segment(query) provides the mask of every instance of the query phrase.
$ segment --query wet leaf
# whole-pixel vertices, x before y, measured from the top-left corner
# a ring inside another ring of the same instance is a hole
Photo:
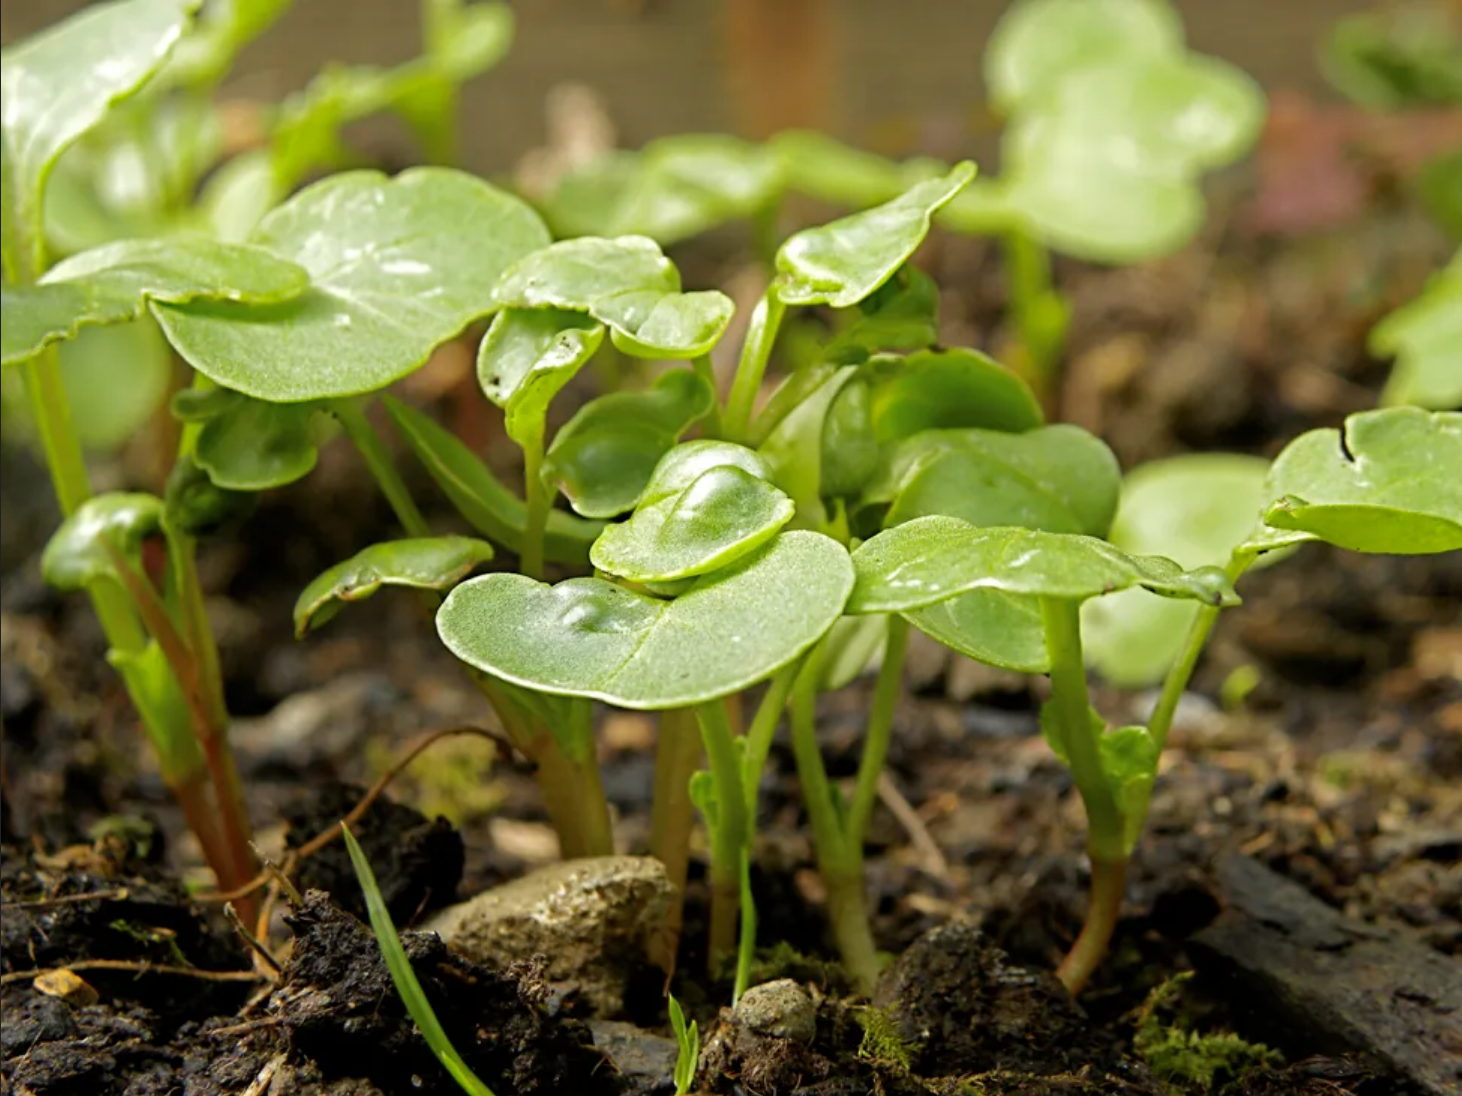
[[[610,328],[612,340],[621,351],[636,357],[691,359],[709,352],[723,333],[734,309],[730,299],[718,291],[681,293],[679,274],[652,239],[636,235],[607,239],[591,237],[562,241],[526,256],[503,275],[495,294],[498,305],[520,309],[555,309],[584,313]]]
[[[608,526],[591,549],[590,558],[597,569],[639,582],[668,582],[715,572],[766,543],[792,518],[795,509],[791,500],[767,480],[769,470],[754,451],[727,442],[699,441],[676,447],[661,460],[643,493],[643,498],[628,521]]]
[[[208,299],[269,304],[296,298],[310,284],[308,274],[300,267],[261,248],[227,244],[200,238],[124,240],[76,255],[54,267],[35,285],[6,285],[3,290],[3,365],[24,361],[52,343],[75,337],[84,326],[125,323],[139,318],[151,301],[179,303]]]
[[[829,305],[840,308],[853,306],[883,285],[910,257],[927,236],[933,215],[974,178],[974,164],[960,163],[945,176],[919,183],[888,203],[793,235],[777,252],[774,291],[787,305]]]
[[[1248,545],[1259,551],[1316,538],[1355,551],[1395,554],[1426,554],[1462,549],[1462,444],[1462,412],[1432,412],[1400,407],[1351,415],[1342,430],[1314,429],[1291,442],[1274,462],[1266,484],[1266,497],[1275,500],[1264,513],[1265,528]]]
[[[456,586],[438,614],[438,632],[453,654],[480,670],[531,689],[552,694],[589,697],[634,710],[685,707],[734,693],[769,676],[811,647],[837,621],[852,585],[852,570],[845,549],[820,533],[789,532],[728,568],[699,579],[690,591],[669,602],[644,596],[599,579],[572,579],[551,587],[519,575],[494,573]]]
[[[1260,458],[1233,454],[1190,454],[1141,465],[1126,477],[1109,540],[1124,552],[1167,556],[1187,568],[1226,564],[1233,549],[1250,533],[1263,507],[1267,462]],[[1157,597],[1141,590],[1130,590],[1087,602],[1082,611],[1082,638],[1087,661],[1112,683],[1125,688],[1144,687],[1158,682],[1177,658],[1197,607],[1192,603]],[[1260,558],[1277,561],[1283,552]]]
[[[397,429],[460,514],[478,532],[515,552],[520,552],[526,523],[525,502],[500,483],[489,468],[464,444],[425,413],[386,395],[382,401]],[[559,510],[550,510],[544,544],[547,561],[578,566],[587,565],[589,549],[604,527],[601,522],[586,520]]]
[[[906,438],[926,430],[971,427],[1010,432],[1030,431],[1044,424],[1044,416],[1039,403],[1027,384],[1011,371],[977,351],[957,348],[917,352],[902,359],[879,359],[875,364],[877,378],[873,394],[874,431],[881,442]]]
[[[1457,252],[1450,265],[1431,280],[1422,295],[1388,315],[1371,332],[1369,343],[1372,354],[1397,358],[1382,398],[1386,404],[1410,404],[1440,411],[1462,408],[1462,330],[1462,251]]]
[[[883,471],[864,496],[868,502],[891,502],[885,521],[890,527],[918,517],[943,514],[980,526],[1012,526],[1101,537],[1107,534],[1117,507],[1122,480],[1117,460],[1105,443],[1078,427],[1063,424],[1017,434],[985,430],[934,430],[915,435],[895,447]]]
[[[30,267],[31,255],[21,255],[21,233],[33,234],[40,228],[43,194],[48,174],[62,152],[103,119],[111,106],[137,90],[160,66],[181,37],[200,0],[123,0],[94,4],[41,33],[4,50],[0,80],[4,103],[0,150],[3,154],[3,250],[8,273]]]
[[[171,342],[194,367],[218,383],[261,399],[285,403],[371,393],[421,366],[433,349],[494,308],[490,289],[511,262],[547,244],[547,232],[536,214],[518,199],[464,173],[440,168],[413,168],[391,179],[372,171],[346,172],[306,188],[263,220],[250,240],[302,265],[312,277],[311,288],[289,303],[267,307],[233,305],[153,306]]]
[[[660,459],[674,446],[681,434],[711,411],[716,397],[708,381],[692,371],[677,368],[662,375],[648,392],[614,392],[588,402],[555,435],[545,463],[545,479],[563,492],[576,512],[590,518],[613,518],[634,508]]]
[[[1180,18],[1165,0],[1019,0],[1008,8],[988,42],[984,68],[992,99],[1005,112],[1025,108],[1044,97],[1071,74],[1093,66],[1118,64],[1152,56],[1182,55],[1183,29]]]
[[[300,637],[331,619],[345,603],[363,600],[373,595],[384,585],[439,591],[445,591],[464,579],[477,567],[493,558],[493,547],[484,541],[460,535],[402,539],[374,544],[324,572],[311,582],[297,599],[294,611],[295,633]]]
[[[145,539],[160,532],[164,508],[163,501],[149,494],[116,492],[94,497],[83,504],[65,520],[47,544],[41,559],[41,571],[48,584],[63,591],[81,590],[105,579],[118,580],[112,552],[127,560],[135,560]]]
[[[509,436],[522,447],[539,449],[543,445],[547,410],[556,393],[592,358],[602,342],[604,327],[584,314],[552,308],[510,308],[499,311],[478,350],[477,375],[484,394],[505,411],[505,427]]]
[[[847,610],[851,613],[909,612],[979,588],[1029,596],[1084,600],[1138,585],[1168,597],[1189,598],[1213,605],[1238,604],[1228,579],[1211,567],[1188,572],[1170,560],[1153,556],[1131,556],[1094,537],[1015,528],[980,528],[954,518],[935,516],[917,519],[883,532],[863,543],[853,555],[858,581]]]

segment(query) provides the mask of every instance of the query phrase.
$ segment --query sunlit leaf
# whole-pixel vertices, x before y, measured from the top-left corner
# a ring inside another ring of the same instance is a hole
[[[678,369],[665,372],[648,392],[614,392],[586,403],[555,435],[547,455],[544,476],[566,496],[576,512],[592,519],[613,517],[633,509],[658,462],[690,426],[710,412],[716,398],[708,381],[690,370]]]
[[[1288,445],[1273,464],[1265,488],[1266,497],[1273,501],[1264,514],[1265,530],[1255,536],[1250,546],[1262,550],[1316,538],[1355,551],[1396,554],[1425,554],[1462,549],[1462,453],[1462,412],[1428,412],[1413,408],[1399,407],[1350,415],[1342,430],[1320,429],[1303,434]]]
[[[1238,604],[1230,582],[1217,568],[1201,568],[1189,573],[1168,558],[1130,555],[1095,537],[1016,528],[980,528],[954,518],[934,516],[914,520],[884,532],[863,543],[853,555],[858,581],[847,610],[851,613],[912,611],[970,591],[983,589],[1028,596],[1083,600],[1138,585],[1167,597],[1189,598],[1213,605]]]
[[[348,172],[310,186],[267,216],[250,240],[302,265],[312,277],[310,289],[290,302],[265,308],[242,305],[153,306],[171,342],[194,367],[218,383],[264,400],[290,402],[356,395],[374,391],[420,367],[434,349],[493,308],[492,285],[512,262],[547,243],[547,232],[535,213],[518,199],[464,173],[441,168],[417,168],[390,179],[371,171]]]
[[[113,553],[126,560],[136,560],[142,541],[160,531],[164,507],[162,500],[152,495],[136,493],[111,493],[89,499],[66,519],[47,544],[41,559],[42,574],[50,585],[64,591],[81,590],[101,580],[117,579]]]
[[[200,237],[119,241],[72,257],[53,267],[36,285],[6,285],[3,289],[3,364],[10,365],[32,356],[46,346],[75,336],[83,326],[126,323],[140,316],[151,301],[182,303],[202,300],[239,301],[270,304],[297,298],[309,285],[308,274],[299,266],[257,247],[225,244]]]
[[[706,574],[726,566],[766,543],[791,519],[795,508],[790,498],[767,481],[768,469],[754,451],[725,442],[699,441],[672,449],[660,462],[644,490],[642,500],[628,521],[608,526],[590,551],[591,562],[601,571],[642,582],[667,582]]]
[[[331,619],[345,604],[369,598],[384,585],[439,591],[447,590],[468,576],[474,569],[493,558],[493,547],[484,541],[460,535],[402,539],[374,544],[317,576],[298,597],[294,610],[295,632],[300,637]]]
[[[853,306],[884,284],[918,248],[929,231],[932,216],[975,176],[975,166],[967,162],[958,165],[945,176],[919,183],[886,204],[798,233],[787,240],[777,252],[774,291],[787,305],[828,305],[841,308]]]
[[[854,579],[845,549],[829,538],[811,532],[791,532],[723,570],[699,579],[689,592],[669,601],[648,597],[595,578],[571,579],[551,587],[515,574],[494,574],[467,581],[454,589],[438,614],[438,631],[453,654],[484,672],[545,693],[596,698],[630,709],[662,709],[687,706],[734,693],[768,676],[810,648],[838,620]]]

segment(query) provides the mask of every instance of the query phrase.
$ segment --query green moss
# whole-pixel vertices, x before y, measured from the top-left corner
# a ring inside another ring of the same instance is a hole
[[[1281,1064],[1282,1056],[1265,1045],[1249,1042],[1231,1033],[1199,1034],[1175,1024],[1165,1024],[1158,1016],[1158,1010],[1174,1001],[1192,974],[1181,974],[1155,987],[1142,1009],[1134,1042],[1136,1050],[1159,1080],[1191,1093],[1220,1093],[1255,1069]]]
[[[856,1010],[855,1016],[863,1030],[863,1035],[858,1052],[859,1058],[877,1067],[907,1075],[912,1069],[912,1051],[899,1034],[897,1023],[885,1010],[870,1006]]]

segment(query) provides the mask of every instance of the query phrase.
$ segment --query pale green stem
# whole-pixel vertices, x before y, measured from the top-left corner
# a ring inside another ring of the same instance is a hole
[[[722,421],[724,438],[742,444],[747,441],[754,406],[787,308],[776,294],[774,285],[764,294],[753,311]]]
[[[893,723],[901,691],[902,675],[908,643],[908,623],[901,615],[894,614],[889,617],[887,640],[872,703],[862,756],[845,828],[849,844],[857,851],[861,862],[861,851],[877,795],[878,781],[884,767],[891,740]]]
[[[740,903],[741,861],[746,849],[748,832],[745,799],[741,777],[741,762],[723,705],[719,700],[697,705],[696,713],[699,720],[710,771],[715,779],[717,819],[710,827],[712,842],[710,872],[712,895],[710,946],[712,964],[735,950],[737,942],[736,925]]]
[[[525,488],[525,527],[520,558],[520,569],[527,577],[542,581],[544,573],[544,541],[551,500],[542,481],[543,447],[541,440],[535,443],[523,445]]]
[[[659,713],[649,852],[665,865],[668,878],[677,891],[666,918],[659,962],[664,970],[673,973],[683,917],[683,902],[687,881],[694,807],[689,788],[690,782],[699,766],[703,750],[692,709],[678,708]]]
[[[781,670],[771,679],[745,738],[743,765],[743,780],[749,824],[754,827],[758,809],[759,786],[783,710],[802,661],[800,658]]]
[[[713,396],[713,402],[711,410],[701,423],[702,434],[704,438],[714,440],[722,437],[722,422],[721,399],[718,382],[709,354],[696,357],[692,363],[695,373],[708,383]]]
[[[429,537],[431,530],[398,472],[385,444],[359,404],[349,398],[332,401],[330,407],[366,464],[407,535],[413,537]]]
[[[1011,227],[1003,235],[1012,311],[1033,372],[1032,379],[1044,396],[1048,394],[1061,350],[1061,339],[1053,339],[1042,323],[1045,302],[1054,293],[1049,251],[1024,227]]]
[[[751,881],[751,862],[752,850],[748,840],[748,847],[743,849],[740,864],[740,932],[738,942],[732,1004],[733,1008],[749,987],[758,929],[758,916]]]

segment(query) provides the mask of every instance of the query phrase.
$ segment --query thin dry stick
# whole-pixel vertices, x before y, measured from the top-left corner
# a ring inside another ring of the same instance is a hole
[[[200,980],[224,982],[256,982],[266,980],[264,976],[254,971],[213,971],[194,968],[134,961],[93,959],[78,961],[59,967],[7,972],[0,975],[0,985],[29,980],[46,975],[68,972],[95,970],[130,972],[138,974],[161,974],[195,978]]]
[[[948,880],[950,873],[948,862],[921,818],[897,787],[889,773],[885,770],[879,774],[877,787],[879,798],[905,829],[914,847],[922,857],[924,870],[939,879]]]
[[[223,912],[225,917],[236,932],[275,976],[281,973],[281,967],[264,943],[245,925],[232,903],[224,903]]]
[[[113,889],[31,900],[13,901],[0,903],[0,908],[7,909],[29,908],[33,909],[93,901],[113,900],[118,901],[126,900],[129,896],[127,888],[115,888]]]
[[[381,775],[353,809],[339,821],[286,856],[283,868],[267,867],[245,885],[232,891],[200,895],[197,901],[216,902],[237,901],[254,893],[278,876],[292,870],[302,860],[316,853],[340,837],[342,824],[349,826],[355,825],[389,784],[423,752],[439,741],[452,736],[471,735],[485,738],[510,751],[512,747],[501,734],[476,726],[458,726],[429,733]]]

